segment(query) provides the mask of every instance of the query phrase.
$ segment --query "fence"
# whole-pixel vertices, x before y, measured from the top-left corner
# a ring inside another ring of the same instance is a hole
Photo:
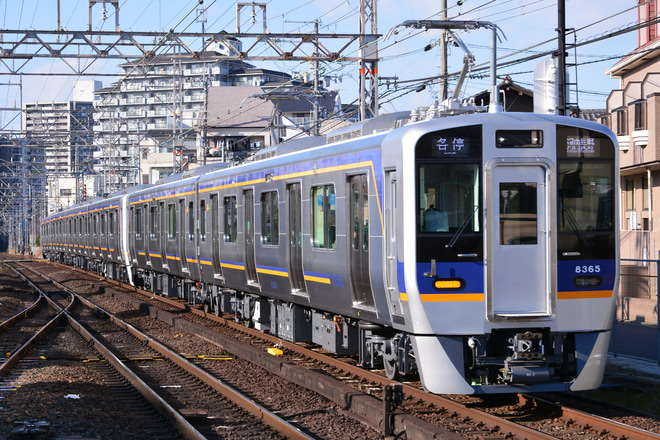
[[[660,260],[640,259],[621,259],[619,291],[617,298],[617,306],[609,352],[615,355],[633,356],[658,362],[660,365],[660,328],[658,316],[660,301],[658,278],[660,271]]]

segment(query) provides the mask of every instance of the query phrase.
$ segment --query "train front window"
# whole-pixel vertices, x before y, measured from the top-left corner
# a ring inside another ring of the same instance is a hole
[[[576,234],[583,243],[587,241],[583,235],[593,232],[614,232],[615,201],[614,162],[616,153],[614,144],[606,134],[600,132],[573,126],[557,126],[558,183],[558,214],[559,232]]]
[[[576,160],[566,161],[558,163],[559,187],[559,232],[577,232],[575,233],[613,231],[614,199],[613,167],[611,162],[592,162]]]
[[[419,202],[418,223],[420,232],[428,233],[455,232],[465,226],[464,232],[478,232],[480,228],[477,213],[479,206],[479,164],[441,163],[433,163],[431,164],[420,164],[418,171]]]

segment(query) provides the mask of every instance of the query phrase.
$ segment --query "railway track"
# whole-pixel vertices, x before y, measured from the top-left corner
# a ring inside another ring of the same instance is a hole
[[[214,438],[220,433],[237,438],[248,438],[265,435],[269,438],[310,438],[297,428],[250,401],[236,392],[218,382],[180,356],[85,300],[80,299],[67,316],[69,325],[82,334],[87,341],[92,342],[99,358],[104,360],[123,375],[123,380],[128,382],[142,394],[154,407],[158,409],[185,438]],[[152,368],[160,358],[172,364]],[[17,387],[16,378],[12,376],[13,388]],[[186,407],[185,403],[192,404],[194,409]],[[6,385],[4,389],[12,389],[12,385]],[[23,358],[27,362],[35,358]],[[46,357],[40,354],[37,359]]]
[[[577,435],[582,438],[660,438],[657,434],[650,433],[587,414],[579,414],[567,408],[556,407],[549,409],[548,404],[523,396],[514,396],[515,400],[503,403],[506,410],[492,411],[492,399],[469,398],[456,400],[426,393],[413,383],[402,383],[403,399],[389,417],[385,415],[384,390],[393,384],[383,376],[366,371],[339,358],[335,358],[300,347],[248,328],[231,320],[208,315],[202,309],[192,308],[181,302],[139,293],[130,288],[120,286],[113,282],[111,287],[105,288],[105,295],[133,303],[133,307],[140,307],[181,328],[185,328],[219,344],[230,351],[236,343],[231,338],[251,343],[257,353],[264,353],[268,348],[277,347],[283,351],[283,357],[268,356],[258,361],[259,356],[247,349],[235,348],[244,357],[254,357],[256,361],[284,376],[297,376],[301,384],[317,391],[365,418],[371,418],[371,424],[382,427],[388,422],[392,433],[406,432],[407,438],[427,438],[432,426],[438,426],[446,431],[445,438],[483,438],[573,438]],[[355,402],[361,399],[346,399],[350,389],[370,396],[377,402],[373,405]],[[292,365],[309,368],[302,378]],[[529,422],[524,420],[535,418],[541,421]],[[336,382],[328,383],[330,374]],[[158,309],[153,303],[163,303]],[[504,411],[508,419],[501,417]],[[176,318],[167,318],[168,313]],[[499,413],[490,415],[487,411]]]

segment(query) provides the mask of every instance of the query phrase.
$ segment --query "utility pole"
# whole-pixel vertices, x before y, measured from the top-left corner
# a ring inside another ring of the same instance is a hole
[[[173,76],[173,106],[172,129],[173,159],[173,173],[183,173],[183,140],[181,134],[182,120],[182,108],[183,74],[181,68],[181,62],[176,53],[174,57]]]
[[[359,99],[359,116],[360,120],[364,120],[374,117],[378,115],[378,69],[377,10],[377,0],[360,0],[359,19],[359,40],[360,50],[359,73],[360,94]]]
[[[447,38],[447,29],[441,29],[440,59],[441,91],[440,97],[441,96],[440,102],[444,102],[448,97],[448,85],[447,81],[448,71],[448,61]],[[446,22],[448,18],[447,11],[447,0],[441,0],[440,4],[441,12],[441,20]]]
[[[558,28],[556,29],[558,33],[558,76],[557,80],[558,102],[558,115],[566,115],[566,48],[565,33],[566,29],[565,22],[565,0],[558,0]]]
[[[318,44],[315,45],[313,68],[314,70],[313,95],[313,124],[314,128],[312,132],[314,135],[318,136],[320,132],[319,121],[319,111],[320,107],[319,102],[319,63],[318,59],[317,59],[319,55],[318,50]],[[315,38],[317,38],[319,33],[319,19],[314,20],[315,30]]]

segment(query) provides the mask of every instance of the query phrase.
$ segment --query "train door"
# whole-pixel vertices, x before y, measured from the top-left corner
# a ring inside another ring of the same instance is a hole
[[[138,245],[144,250],[145,233],[144,235],[142,217],[143,211],[141,206],[130,206],[129,236],[133,242],[131,246],[129,246],[130,258],[132,262],[137,262],[137,253]]]
[[[212,240],[212,260],[214,271],[214,276],[218,277],[222,275],[220,256],[220,233],[219,202],[219,198],[217,194],[213,194],[210,196],[211,202],[211,218]]]
[[[397,271],[398,267],[397,254],[397,225],[396,221],[397,217],[397,180],[395,171],[388,171],[385,176],[386,180],[385,187],[385,246],[386,264],[385,268],[386,274],[386,285],[390,301],[392,314],[397,315],[403,315],[398,284],[398,275]]]
[[[352,232],[349,246],[351,279],[353,288],[353,300],[355,306],[363,308],[374,308],[375,304],[370,284],[369,267],[369,209],[368,200],[369,192],[367,174],[362,174],[349,177],[349,213]]]
[[[160,202],[158,211],[161,223],[160,234],[160,241],[161,261],[162,267],[167,268],[168,266],[168,261],[166,257],[167,236],[168,232],[168,217],[164,202]]]
[[[157,209],[156,205],[149,205],[145,204],[145,210],[149,209],[148,210],[148,214],[149,218],[148,223],[148,236],[147,245],[145,251],[147,258],[147,264],[152,266],[152,255],[151,251],[156,249],[156,241],[159,237],[158,230]]]
[[[301,191],[301,183],[292,183],[287,185],[288,205],[288,214],[289,246],[288,264],[289,276],[292,293],[300,295],[306,295],[306,291],[304,279],[302,257],[302,217],[301,212],[302,208]]]
[[[550,291],[551,279],[551,264],[548,228],[550,224],[549,213],[549,201],[548,168],[539,164],[494,165],[490,172],[490,194],[488,202],[488,210],[491,220],[489,224],[488,293],[489,317],[494,318],[539,317],[549,316],[551,311]]]
[[[252,189],[244,191],[244,214],[245,248],[245,266],[247,281],[248,284],[257,284],[258,282],[256,268],[255,252],[254,235],[254,193]]]
[[[186,245],[188,240],[189,234],[194,234],[194,223],[189,225],[186,221],[187,216],[194,220],[194,209],[191,201],[189,208],[186,208],[185,199],[179,199],[179,223],[181,230],[179,236],[180,258],[180,262],[182,271],[189,272],[188,261],[188,249]]]

